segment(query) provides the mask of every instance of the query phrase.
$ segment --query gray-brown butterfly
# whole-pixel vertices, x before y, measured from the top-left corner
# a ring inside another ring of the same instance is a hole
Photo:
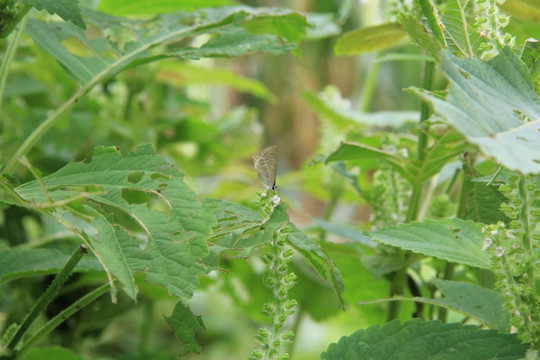
[[[276,190],[277,156],[277,150],[276,146],[272,145],[267,147],[263,149],[261,153],[253,155],[254,167],[260,180],[261,180],[267,189]]]

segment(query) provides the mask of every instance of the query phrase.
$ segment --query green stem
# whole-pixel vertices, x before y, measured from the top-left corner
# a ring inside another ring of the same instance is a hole
[[[406,218],[406,222],[410,222],[418,219],[423,188],[423,182],[420,180],[416,180],[413,185],[412,193]],[[393,273],[392,282],[390,288],[390,296],[403,295],[406,280],[407,268],[405,268]],[[429,91],[433,89],[435,66],[434,62],[424,62],[423,87]],[[416,155],[416,159],[421,162],[424,158],[424,153],[428,140],[426,131],[421,131],[419,135]],[[400,301],[394,301],[389,304],[387,319],[389,321],[399,318]],[[431,111],[428,105],[422,101],[421,108],[420,124],[426,121],[431,115]],[[408,256],[405,252],[402,256]]]
[[[30,326],[35,321],[38,316],[56,296],[58,291],[67,279],[79,261],[87,251],[87,247],[81,244],[74,253],[64,267],[51,284],[38,300],[34,307],[24,320],[13,337],[7,345],[7,349],[10,351],[14,351],[19,342]]]
[[[13,35],[10,40],[0,67],[0,121],[2,120],[1,116],[2,112],[1,110],[3,99],[4,90],[10,67],[18,46],[20,37],[22,33],[26,23],[28,17],[25,16],[20,23],[20,26],[14,31]]]
[[[373,62],[370,67],[366,78],[362,87],[363,90],[361,102],[361,112],[367,112],[370,110],[370,106],[372,102],[374,91],[375,93],[376,82],[378,75],[380,66],[380,62]]]
[[[139,354],[143,355],[147,353],[153,332],[154,331],[153,326],[153,319],[155,304],[154,300],[150,299],[146,299],[143,308],[143,319],[144,325],[141,330],[139,342]]]
[[[107,283],[87,294],[68,307],[53,318],[33,335],[21,348],[19,352],[16,355],[16,359],[21,359],[26,352],[30,350],[33,346],[44,338],[48,334],[68,318],[90,304],[95,300],[109,291],[110,287],[110,283]]]

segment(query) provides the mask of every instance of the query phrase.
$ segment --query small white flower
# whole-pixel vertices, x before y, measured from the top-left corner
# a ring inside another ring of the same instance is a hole
[[[508,230],[507,232],[506,230],[506,235],[508,239],[515,239],[516,237],[513,230]]]
[[[496,236],[498,234],[498,230],[496,229],[494,230],[492,230],[491,233],[492,236]]]
[[[272,201],[275,207],[276,206],[281,202],[281,201],[280,197],[278,195],[274,195],[271,200],[272,200]]]
[[[264,192],[262,194],[261,192],[261,197],[264,198],[268,195],[266,194],[268,193]]]
[[[501,247],[497,247],[495,252],[497,257],[502,257],[504,253],[504,249]]]
[[[482,251],[485,251],[486,250],[492,245],[493,241],[491,238],[485,238],[484,243],[483,241]]]

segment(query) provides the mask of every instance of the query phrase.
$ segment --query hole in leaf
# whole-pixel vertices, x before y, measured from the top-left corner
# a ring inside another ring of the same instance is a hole
[[[79,38],[72,36],[65,39],[61,42],[64,47],[71,53],[77,56],[86,57],[90,57],[94,55],[94,53],[90,47],[83,41]]]
[[[162,179],[166,180],[170,180],[171,178],[172,177],[162,173],[152,173],[150,177],[151,177],[152,180]]]
[[[461,69],[459,69],[459,70],[463,77],[466,77],[464,78],[468,79],[470,78],[470,74]]]
[[[122,188],[122,197],[128,204],[133,205],[142,204],[146,204],[150,210],[155,210],[160,211],[166,213],[170,210],[170,208],[166,200],[164,199],[156,193],[149,191],[144,191],[140,189],[132,188]]]
[[[134,172],[128,175],[128,182],[132,183],[133,184],[137,184],[142,178],[144,174],[144,172],[140,171],[136,172]]]

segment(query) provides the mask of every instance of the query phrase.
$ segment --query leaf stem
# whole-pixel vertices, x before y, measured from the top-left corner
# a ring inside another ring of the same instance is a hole
[[[8,75],[9,69],[14,57],[19,43],[20,37],[26,24],[27,18],[25,15],[20,23],[20,24],[16,29],[13,34],[10,40],[3,59],[0,65],[0,122],[3,118],[1,116],[2,112],[1,110],[4,91],[6,82]]]
[[[53,318],[33,335],[21,348],[17,354],[15,359],[19,359],[37,343],[64,321],[88,305],[101,296],[108,292],[110,288],[110,284],[106,283],[82,297],[78,300]]]
[[[362,87],[363,90],[361,102],[361,112],[367,112],[370,110],[370,106],[372,102],[374,91],[375,93],[376,81],[379,73],[380,63],[373,61],[369,70],[366,78]]]
[[[51,301],[56,297],[58,291],[67,279],[79,261],[87,251],[87,247],[84,245],[79,246],[52,283],[38,300],[31,311],[24,320],[13,337],[9,342],[6,348],[10,351],[14,351],[19,342],[30,326]]]

